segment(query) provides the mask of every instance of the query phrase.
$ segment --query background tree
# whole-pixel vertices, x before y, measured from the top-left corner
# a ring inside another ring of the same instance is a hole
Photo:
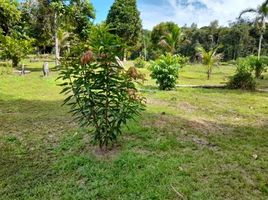
[[[256,15],[255,19],[255,23],[259,32],[260,36],[259,40],[258,55],[258,59],[260,59],[262,46],[263,35],[264,35],[266,28],[266,19],[268,16],[268,0],[266,0],[264,3],[257,7],[259,8],[255,9],[251,8],[245,10],[240,13],[239,18],[243,17],[241,16],[247,13],[255,13]]]
[[[0,33],[0,50],[1,48],[0,54],[1,58],[5,59],[9,59],[12,60],[12,65],[13,67],[17,67],[20,61],[28,55],[32,50],[32,40],[28,39],[12,37],[13,36],[5,36]]]
[[[45,1],[41,0],[28,0],[21,3],[21,9],[26,22],[28,22],[27,26],[30,27],[28,32],[29,36],[35,38],[37,42],[36,45],[40,52],[44,52],[51,53],[54,45],[55,55],[55,61],[58,66],[59,62],[60,56],[65,52],[60,51],[63,47],[70,46],[74,42],[81,40],[85,41],[88,37],[92,22],[89,20],[95,17],[94,9],[92,5],[89,0],[74,0],[70,1],[58,0]]]
[[[58,66],[59,66],[60,62],[60,55],[59,40],[58,33],[59,29],[59,25],[63,22],[60,21],[63,21],[67,18],[63,18],[67,16],[65,15],[66,11],[65,5],[63,0],[53,0],[49,2],[50,10],[53,14],[53,31],[54,35],[55,53],[55,65]]]
[[[0,0],[0,26],[3,31],[2,34],[6,35],[10,34],[10,31],[14,25],[15,24],[19,21],[20,17],[20,13],[21,14],[17,7],[18,7],[18,5],[17,1],[4,0]]]
[[[180,28],[176,25],[175,25],[171,27],[170,32],[165,32],[160,39],[159,44],[162,47],[168,52],[172,53],[170,54],[175,54],[180,43],[182,39],[182,36]]]
[[[180,35],[180,29],[178,25],[172,22],[162,22],[154,27],[151,34],[151,40],[155,50],[161,49],[161,53],[165,52],[167,49],[170,53],[171,51],[175,52],[177,47]]]
[[[90,20],[95,18],[95,13],[94,8],[90,1],[88,0],[71,0],[70,3],[68,10],[69,19],[68,22],[72,24],[71,25],[73,29],[71,32],[75,33],[79,38],[80,39],[85,41],[89,36],[92,24],[92,22]]]
[[[239,57],[243,57],[247,55],[252,54],[255,48],[255,41],[254,37],[251,36],[250,32],[252,28],[249,23],[234,23],[229,26],[231,27],[224,27],[220,29],[219,34],[219,43],[224,45],[221,52],[224,54],[224,60],[231,60],[229,59],[235,60]]]
[[[126,46],[131,47],[135,46],[140,39],[141,39],[142,27],[140,16],[140,12],[138,11],[137,6],[136,0],[115,0],[115,1],[110,10],[109,11],[106,22],[110,28],[111,33],[115,34],[120,37]],[[124,60],[126,60],[127,54],[127,47],[124,51]]]

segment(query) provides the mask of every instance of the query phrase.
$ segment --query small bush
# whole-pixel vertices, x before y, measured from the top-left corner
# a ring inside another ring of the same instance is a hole
[[[179,70],[180,66],[179,61],[179,56],[174,56],[170,54],[166,54],[168,55],[163,55],[157,60],[153,62],[151,62],[151,68],[150,66],[151,73],[151,77],[154,79],[156,79],[156,83],[159,85],[159,89],[164,90],[169,90],[175,87],[176,86],[176,82],[178,78],[179,74]]]
[[[142,57],[138,57],[134,62],[134,66],[137,68],[144,68],[146,65],[146,63]]]
[[[3,75],[12,74],[12,70],[13,71],[11,63],[5,62],[0,62],[0,75]]]
[[[256,88],[256,82],[254,78],[250,72],[238,72],[231,78],[229,84],[228,82],[228,87],[231,89],[236,89],[251,90],[255,90]]]
[[[116,58],[122,51],[123,46],[119,38],[109,32],[108,28],[104,26],[93,27],[91,34],[89,44],[92,48],[78,58],[73,56],[67,57],[63,64],[64,68],[61,72],[59,78],[63,80],[62,86],[63,88],[62,93],[68,96],[65,100],[64,103],[70,106],[73,114],[83,127],[89,127],[93,134],[93,141],[99,143],[100,148],[106,147],[117,140],[117,136],[121,133],[121,127],[140,113],[144,108],[144,98],[140,96],[134,83],[143,76],[132,67],[128,72],[117,63]]]
[[[237,62],[237,67],[236,74],[232,77],[231,77],[229,82],[228,84],[228,88],[233,89],[253,90],[257,89],[256,88],[256,82],[252,74],[252,69],[247,59],[239,59]]]

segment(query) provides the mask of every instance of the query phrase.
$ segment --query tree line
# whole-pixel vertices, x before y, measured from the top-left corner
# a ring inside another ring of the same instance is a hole
[[[198,28],[197,24],[180,27],[175,22],[163,22],[157,25],[151,30],[143,30],[136,0],[116,0],[112,6],[104,23],[108,24],[111,33],[120,37],[125,45],[124,51],[120,57],[134,59],[138,57],[142,57],[146,60],[154,60],[168,52],[172,54],[179,54],[183,56],[189,57],[191,61],[195,61],[198,57],[197,47],[202,46],[205,50],[209,50],[219,46],[218,53],[222,53],[224,61],[235,60],[240,57],[244,57],[248,55],[257,54],[267,55],[268,51],[268,32],[265,21],[268,13],[267,8],[268,0],[255,9],[249,9],[237,14],[237,20],[229,24],[229,26],[219,26],[218,21],[212,21],[210,25]],[[54,53],[55,57],[56,65],[59,65],[60,57],[69,52],[71,47],[89,40],[91,30],[94,25],[95,13],[94,7],[89,0],[72,0],[68,1],[60,0],[26,0],[19,3],[15,1],[5,0],[0,0],[0,39],[1,57],[12,59],[14,66],[17,66],[22,57],[30,53]],[[242,15],[247,12],[253,12],[257,13],[255,20],[242,19]]]

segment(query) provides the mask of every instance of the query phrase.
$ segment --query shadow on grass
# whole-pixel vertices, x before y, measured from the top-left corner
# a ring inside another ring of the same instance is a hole
[[[91,152],[84,152],[81,148],[87,145],[82,137],[66,143],[66,139],[79,130],[77,124],[73,123],[71,116],[67,114],[67,107],[61,107],[61,101],[0,100],[0,167],[0,175],[1,179],[0,190],[0,196],[6,199],[24,199],[31,198],[46,199],[50,197],[57,197],[57,195],[70,192],[74,189],[78,193],[70,193],[69,197],[74,199],[82,194],[88,196],[93,186],[84,182],[85,187],[80,186],[82,179],[99,179],[100,183],[104,182],[108,185],[117,182],[115,188],[120,187],[127,197],[131,195],[137,198],[146,195],[146,191],[151,190],[155,193],[163,193],[168,200],[176,197],[164,188],[157,188],[156,183],[166,184],[174,181],[175,173],[177,178],[185,174],[176,174],[173,168],[180,163],[197,170],[190,173],[190,184],[203,184],[201,180],[196,179],[195,175],[211,169],[217,170],[213,173],[221,173],[221,168],[217,165],[226,166],[233,162],[237,164],[236,169],[232,168],[226,171],[224,176],[212,175],[207,178],[205,186],[219,198],[227,192],[229,196],[240,197],[237,191],[244,185],[246,194],[251,195],[252,186],[241,179],[241,183],[227,191],[221,191],[221,185],[228,181],[232,185],[236,183],[236,179],[231,179],[232,170],[247,171],[247,176],[253,180],[254,190],[260,191],[260,195],[268,195],[265,191],[267,188],[263,180],[264,186],[258,185],[258,176],[262,175],[262,179],[267,178],[268,161],[267,157],[267,138],[268,122],[262,126],[234,125],[208,121],[196,121],[177,116],[160,113],[145,112],[138,122],[130,122],[129,129],[124,129],[125,134],[121,140],[122,146],[119,155],[132,152],[134,157],[126,161],[126,157],[118,157],[108,163],[97,161],[92,165],[92,159],[81,160],[80,154],[90,156]],[[143,155],[142,159],[148,159],[147,164],[153,167],[147,169],[145,164],[138,167],[128,167],[134,162],[133,166],[137,166],[140,161],[135,155]],[[101,196],[101,191],[107,193],[104,187],[99,186],[95,198],[104,198],[107,196]],[[261,159],[251,164],[252,156],[250,155],[257,151]],[[138,182],[139,175],[144,172],[149,182]],[[189,186],[190,190],[183,190],[184,194],[189,197],[196,188]],[[168,161],[172,159],[171,167],[167,166],[163,169],[158,167]],[[137,184],[131,194],[129,189],[123,185],[127,185],[131,188],[136,180]],[[119,172],[131,177],[128,179],[115,175]],[[178,159],[189,156],[193,157],[184,161]],[[60,172],[54,169],[55,165],[59,165]],[[62,158],[70,158],[72,161],[66,160],[61,163]],[[206,166],[206,162],[213,162],[212,166]],[[222,177],[216,184],[214,178]],[[104,176],[101,172],[103,171],[111,175]],[[84,168],[90,171],[83,173]],[[64,148],[58,148],[64,143]],[[154,178],[159,173],[159,179]],[[181,180],[187,186],[189,183]],[[94,168],[95,164],[101,169]],[[138,190],[145,187],[147,190]],[[239,174],[234,176],[241,178]],[[68,162],[73,163],[68,166]],[[123,165],[118,165],[121,161]]]

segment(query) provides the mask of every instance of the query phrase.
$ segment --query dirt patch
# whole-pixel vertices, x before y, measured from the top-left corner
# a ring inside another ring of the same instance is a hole
[[[122,149],[121,145],[115,144],[117,145],[114,145],[110,147],[105,148],[104,146],[101,150],[98,146],[96,146],[92,147],[92,151],[91,151],[93,155],[100,159],[110,160],[116,158],[118,154],[122,151]]]
[[[194,112],[196,109],[196,107],[192,105],[187,102],[181,102],[183,103],[179,103],[178,107],[182,110],[188,112]]]
[[[133,151],[136,153],[144,155],[151,155],[152,153],[152,152],[146,149],[137,147],[134,147]]]
[[[157,99],[148,98],[147,100],[147,104],[157,105],[161,105],[165,106],[169,104],[169,103],[163,100]]]
[[[232,128],[224,125],[225,124],[219,124],[213,121],[209,121],[202,119],[187,119],[163,113],[158,113],[160,114],[155,114],[150,116],[143,120],[142,121],[143,126],[149,128],[166,129],[170,129],[168,130],[173,131],[184,130],[185,132],[200,133],[204,135],[215,134],[224,134],[231,131]]]
[[[200,146],[205,146],[211,149],[216,149],[219,147],[215,144],[213,144],[206,140],[207,139],[196,137],[198,136],[194,136],[191,138],[191,142],[192,141],[196,144]]]
[[[228,127],[218,124],[212,121],[208,121],[200,119],[194,119],[196,120],[188,121],[186,125],[187,127],[188,128],[193,130],[205,134],[203,135],[207,135],[211,133],[215,134],[218,133],[225,133],[227,131]],[[228,131],[230,131],[229,129]]]
[[[173,124],[177,122],[176,118],[170,115],[168,115],[165,113],[160,113],[162,114],[154,115],[152,118],[144,120],[143,121],[142,123],[144,127],[151,128],[153,127],[156,128],[160,129],[172,126]],[[178,122],[178,124],[177,127],[179,124]]]

